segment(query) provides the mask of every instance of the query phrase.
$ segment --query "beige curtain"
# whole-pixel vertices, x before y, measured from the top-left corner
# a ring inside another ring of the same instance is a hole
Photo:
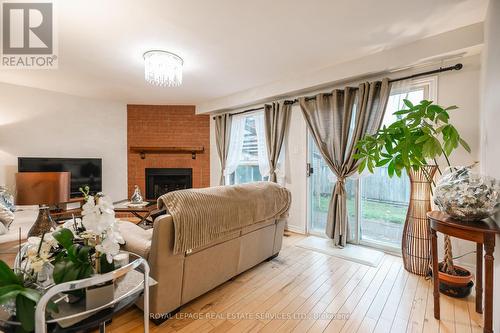
[[[366,134],[372,134],[378,130],[381,124],[390,92],[389,79],[384,79],[380,81],[360,84],[358,88],[348,87],[342,90],[333,90],[331,94],[318,94],[315,99],[300,98],[299,102],[308,127],[311,132],[316,144],[324,159],[337,178],[329,205],[327,220],[326,234],[334,240],[334,244],[338,246],[345,246],[347,231],[347,216],[345,180],[355,172],[358,165],[357,161],[353,158],[356,142]]]
[[[217,150],[219,158],[221,169],[221,174],[219,182],[220,185],[224,185],[225,183],[224,171],[226,167],[226,162],[228,154],[230,137],[231,122],[231,118],[229,114],[222,114],[214,117],[215,123],[215,134]]]
[[[265,133],[267,145],[267,153],[269,161],[269,180],[273,182],[277,182],[277,165],[284,139],[286,130],[289,124],[291,106],[291,103],[281,102],[282,103],[274,102],[271,104],[266,104],[264,108],[264,119]]]

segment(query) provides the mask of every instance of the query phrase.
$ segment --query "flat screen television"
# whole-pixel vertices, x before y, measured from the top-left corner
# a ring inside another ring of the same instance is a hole
[[[71,172],[71,185],[70,183],[71,198],[81,197],[82,195],[78,188],[88,185],[92,194],[102,191],[102,159],[96,158],[50,158],[18,157],[18,172]]]

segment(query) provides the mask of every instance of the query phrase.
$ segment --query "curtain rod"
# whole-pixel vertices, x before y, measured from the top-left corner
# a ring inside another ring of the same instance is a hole
[[[426,76],[443,72],[455,70],[461,70],[464,64],[458,63],[452,66],[446,67],[441,67],[437,69],[428,71],[407,76],[390,80],[388,81],[391,83],[419,77]],[[242,111],[234,113],[230,113],[230,116],[241,114],[264,109],[264,106],[255,108]],[[284,103],[287,104],[293,104],[298,102],[298,98],[293,100],[285,100]],[[306,101],[315,99],[317,96],[306,96]],[[323,95],[328,96],[333,95],[330,93],[326,93]],[[212,118],[215,119],[215,116]]]

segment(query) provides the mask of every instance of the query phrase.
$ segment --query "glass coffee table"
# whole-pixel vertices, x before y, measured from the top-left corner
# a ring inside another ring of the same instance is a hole
[[[86,279],[67,282],[59,284],[53,284],[43,289],[43,295],[37,304],[35,315],[35,333],[55,333],[62,332],[66,333],[88,331],[98,327],[100,332],[105,332],[106,324],[116,315],[135,304],[142,296],[144,311],[144,332],[149,332],[149,287],[155,285],[156,281],[149,276],[150,269],[146,260],[140,256],[127,252],[132,260],[126,265],[108,273],[95,275]],[[75,302],[69,302],[66,293],[72,291],[101,285],[110,281],[114,282],[114,298],[107,303],[90,309],[85,305],[85,298]],[[20,325],[15,316],[0,308],[0,332],[14,333],[19,331]],[[58,305],[59,310],[56,314],[46,312],[48,302],[52,300]]]

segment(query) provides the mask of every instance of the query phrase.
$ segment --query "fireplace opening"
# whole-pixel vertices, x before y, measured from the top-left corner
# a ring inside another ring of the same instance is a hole
[[[192,188],[192,168],[146,168],[146,200],[155,200],[162,195],[168,192],[184,189]]]

